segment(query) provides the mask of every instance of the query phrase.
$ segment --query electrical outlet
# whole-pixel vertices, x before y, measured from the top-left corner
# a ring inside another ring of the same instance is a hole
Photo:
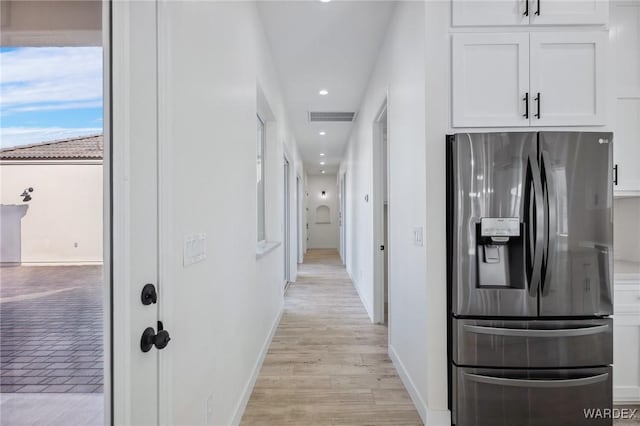
[[[214,410],[214,394],[211,394],[208,398],[206,404],[206,425],[210,426],[214,426],[213,420]]]

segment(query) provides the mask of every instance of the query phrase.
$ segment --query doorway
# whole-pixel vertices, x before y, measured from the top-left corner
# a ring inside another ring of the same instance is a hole
[[[111,310],[109,215],[105,214],[110,196],[108,119],[109,99],[102,87],[108,80],[108,45],[102,45],[109,26],[103,26],[106,11],[101,2],[19,2],[3,1],[0,55],[3,71],[0,81],[2,99],[2,135],[0,139],[0,225],[2,236],[0,255],[0,309],[2,316],[0,331],[0,410],[3,424],[38,424],[44,421],[50,425],[81,424],[99,426],[110,422],[110,337]]]
[[[297,245],[297,263],[299,264],[303,262],[304,258],[305,247],[304,246],[305,242],[304,238],[303,203],[303,191],[302,180],[300,176],[296,176],[296,211],[297,219],[296,223]]]
[[[374,259],[374,322],[386,325],[388,321],[389,291],[388,264],[390,247],[389,246],[389,183],[388,170],[389,166],[388,155],[389,150],[388,141],[388,113],[387,101],[386,97],[373,124],[373,144],[374,162],[373,179],[374,239],[375,243],[374,248],[375,252]]]
[[[290,217],[290,184],[289,180],[290,168],[290,164],[286,156],[283,157],[283,184],[284,198],[283,196],[284,203],[283,208],[284,228],[283,232],[284,248],[284,286],[286,287],[290,280],[290,258],[291,252],[290,229],[291,224]]]
[[[347,264],[347,245],[346,222],[346,172],[341,175],[339,186],[340,184],[339,197],[339,215],[340,237],[340,253],[343,266]]]

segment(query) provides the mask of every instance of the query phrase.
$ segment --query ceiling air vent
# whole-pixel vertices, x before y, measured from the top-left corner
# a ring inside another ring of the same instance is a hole
[[[309,122],[351,122],[355,120],[356,112],[309,112]]]

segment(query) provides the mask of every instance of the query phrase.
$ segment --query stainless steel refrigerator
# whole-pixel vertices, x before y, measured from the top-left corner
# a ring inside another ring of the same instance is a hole
[[[579,132],[508,132],[500,133],[455,134],[447,137],[447,231],[450,404],[453,424],[460,426],[493,426],[612,425],[606,409],[612,409],[612,232],[612,134]]]

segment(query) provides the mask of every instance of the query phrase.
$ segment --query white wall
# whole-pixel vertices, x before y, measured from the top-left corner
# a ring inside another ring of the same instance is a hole
[[[413,245],[413,227],[425,227],[426,212],[425,127],[425,21],[424,4],[420,2],[404,2],[398,4],[372,76],[341,166],[341,172],[347,172],[347,215],[348,221],[347,266],[369,314],[373,319],[373,265],[376,248],[382,241],[373,240],[373,153],[374,123],[386,96],[388,97],[389,193],[389,352],[424,420],[427,410],[427,361],[430,356],[427,345],[427,290],[428,284],[425,266],[427,262],[427,247]],[[369,193],[369,202],[364,200]]]
[[[30,162],[16,161],[5,161],[0,164],[0,199],[1,245],[0,261],[28,264],[81,264],[102,263],[103,249],[103,225],[102,194],[103,168],[101,162],[35,161]],[[33,187],[32,200],[24,203],[20,195],[27,187]]]
[[[163,30],[159,49],[160,75],[160,139],[170,145],[171,168],[162,197],[169,198],[170,252],[163,255],[168,266],[164,298],[170,301],[162,314],[172,336],[172,344],[163,353],[170,365],[166,399],[171,413],[165,424],[198,425],[229,425],[238,422],[251,391],[259,363],[267,348],[283,306],[283,245],[256,259],[256,92],[259,84],[277,121],[267,123],[266,174],[266,232],[268,241],[283,242],[283,152],[288,152],[291,163],[291,217],[295,218],[295,175],[304,176],[295,141],[289,129],[278,82],[254,2],[166,2],[160,7],[159,24]],[[182,246],[184,235],[207,233],[207,260],[188,267],[182,267]],[[295,221],[292,222],[292,279],[295,279]],[[211,397],[212,418],[207,420],[207,401]]]
[[[312,175],[308,177],[308,195],[306,198],[306,204],[308,209],[309,231],[309,243],[308,247],[312,249],[338,249],[339,243],[338,193],[337,181],[336,175]],[[327,206],[330,210],[330,223],[318,223],[318,218],[316,214],[318,206]],[[321,191],[326,191],[326,198],[321,199]]]

